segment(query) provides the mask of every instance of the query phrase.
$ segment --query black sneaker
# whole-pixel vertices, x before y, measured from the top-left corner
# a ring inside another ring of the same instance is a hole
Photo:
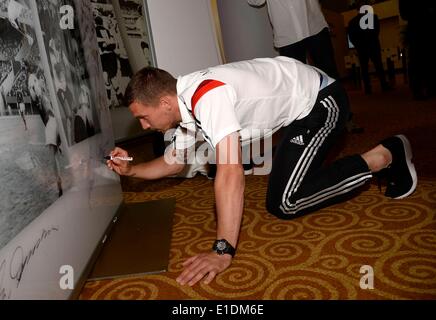
[[[415,191],[417,184],[417,176],[414,164],[412,162],[412,152],[410,143],[404,135],[397,135],[381,141],[381,144],[391,152],[392,156],[392,162],[389,167],[385,169],[388,184],[386,189],[385,196],[396,199],[401,199],[407,197]]]

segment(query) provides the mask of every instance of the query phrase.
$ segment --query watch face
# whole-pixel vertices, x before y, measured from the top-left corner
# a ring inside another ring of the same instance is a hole
[[[223,241],[221,241],[217,243],[217,249],[220,250],[225,250],[227,247],[226,243]]]
[[[218,254],[222,255],[225,254],[229,254],[233,257],[235,253],[235,249],[233,248],[231,244],[230,244],[224,239],[219,239],[221,240],[216,240],[213,246],[213,250]]]

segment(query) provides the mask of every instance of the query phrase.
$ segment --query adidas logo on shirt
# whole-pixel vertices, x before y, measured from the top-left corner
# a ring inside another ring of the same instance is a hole
[[[290,142],[298,145],[303,146],[305,145],[303,140],[303,136],[302,135],[298,135],[300,136],[297,136],[291,139]]]

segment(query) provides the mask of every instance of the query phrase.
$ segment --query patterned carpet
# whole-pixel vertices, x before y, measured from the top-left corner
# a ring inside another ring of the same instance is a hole
[[[367,97],[351,90],[350,94],[356,121],[365,127],[364,135],[349,135],[337,156],[354,152],[361,152],[384,136],[401,131],[408,135],[414,147],[415,160],[420,179],[417,190],[412,196],[402,200],[391,200],[384,197],[375,184],[369,184],[353,199],[295,220],[281,221],[266,212],[264,203],[267,181],[266,176],[248,176],[246,185],[244,217],[237,254],[231,267],[221,274],[209,285],[199,284],[193,287],[180,287],[175,280],[182,270],[182,262],[191,256],[208,250],[215,238],[215,224],[213,182],[201,176],[190,179],[165,179],[154,182],[149,182],[132,179],[123,179],[124,196],[126,203],[175,197],[176,201],[169,269],[168,273],[131,278],[87,282],[79,299],[436,299],[436,176],[433,160],[436,154],[434,145],[436,110],[435,101],[416,104],[409,99],[406,91],[396,92],[388,96]],[[360,284],[361,277],[360,268],[365,265],[372,266],[374,273],[374,289],[361,289]],[[135,155],[145,152],[143,147],[136,150]]]

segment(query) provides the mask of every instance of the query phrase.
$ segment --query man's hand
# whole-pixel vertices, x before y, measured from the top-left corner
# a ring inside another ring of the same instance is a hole
[[[122,160],[118,159],[114,159],[112,160],[107,160],[107,164],[109,168],[117,173],[117,174],[122,175],[130,175],[131,173],[132,165],[127,161]],[[110,152],[110,156],[115,157],[129,157],[128,152],[120,148],[116,147],[113,151]]]
[[[215,252],[209,252],[211,253],[200,254],[190,258],[183,263],[185,269],[177,279],[177,282],[182,285],[188,284],[189,286],[193,286],[207,275],[207,276],[204,282],[205,284],[209,284],[215,277],[219,273],[223,271],[229,267],[232,260],[232,256],[228,254],[220,255]]]

